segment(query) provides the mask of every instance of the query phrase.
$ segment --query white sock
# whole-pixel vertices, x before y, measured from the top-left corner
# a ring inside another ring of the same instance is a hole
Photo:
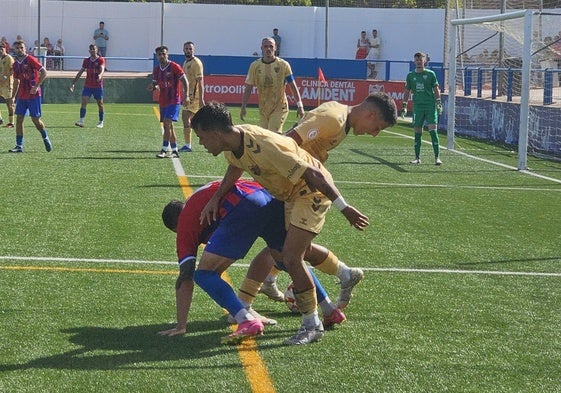
[[[319,303],[319,305],[322,311],[323,316],[329,316],[334,311],[336,307],[327,296],[323,301]]]
[[[341,281],[348,281],[350,278],[350,270],[343,261],[339,261],[337,269],[337,276],[340,280]]]
[[[320,325],[320,321],[317,309],[315,311],[307,314],[303,314],[302,317],[302,322],[303,324],[306,328],[311,329],[316,327]]]
[[[250,321],[255,319],[255,317],[249,313],[247,309],[244,308],[240,310],[234,317],[235,318],[237,323],[239,324],[246,321]]]

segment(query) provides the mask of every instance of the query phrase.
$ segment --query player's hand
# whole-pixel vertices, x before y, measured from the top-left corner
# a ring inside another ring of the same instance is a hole
[[[245,121],[246,109],[245,107],[241,107],[240,110],[240,119],[243,121]]]
[[[173,336],[182,335],[186,333],[186,327],[182,327],[176,326],[177,327],[171,329],[158,332],[157,334],[161,336],[167,336],[171,337]]]
[[[38,87],[39,86],[35,85],[31,87],[29,91],[32,95],[36,94],[38,90]]]
[[[401,117],[404,119],[406,115],[407,111],[407,102],[404,101],[402,104],[402,110],[400,112]]]
[[[303,118],[305,113],[304,108],[302,108],[298,107],[297,110],[297,115],[299,118]]]
[[[205,206],[201,212],[200,219],[200,223],[202,224],[206,222],[209,225],[213,223],[218,217],[220,205],[220,198],[216,198],[213,196]]]
[[[369,224],[368,217],[363,214],[352,206],[349,205],[343,209],[342,213],[347,219],[352,226],[361,231],[363,231]]]
[[[70,92],[74,92],[74,84],[71,84],[69,87]]]
[[[441,99],[437,99],[436,102],[436,107],[438,115],[441,115],[443,112],[443,108],[442,104]]]

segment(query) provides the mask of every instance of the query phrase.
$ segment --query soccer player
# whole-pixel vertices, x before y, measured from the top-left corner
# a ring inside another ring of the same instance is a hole
[[[378,135],[380,131],[397,123],[397,109],[394,101],[387,93],[379,92],[368,95],[359,105],[350,106],[341,104],[335,101],[327,102],[308,112],[294,127],[287,131],[285,135],[294,139],[300,147],[307,151],[314,157],[324,164],[328,157],[328,151],[336,147],[345,139],[352,129],[354,135],[361,135],[368,134],[374,137]],[[341,290],[337,302],[339,309],[344,309],[348,304],[352,296],[352,290],[363,278],[363,271],[357,268],[349,268],[332,253],[326,249],[323,260],[313,267],[325,273],[337,276],[341,283]],[[270,274],[266,278],[260,291],[273,300],[282,300],[283,294],[276,285],[276,277],[280,271],[273,267]]]
[[[179,64],[169,60],[168,50],[168,46],[160,46],[155,49],[159,64],[153,69],[152,80],[152,84],[148,86],[148,91],[159,90],[160,123],[162,121],[164,130],[162,149],[155,157],[162,158],[166,158],[168,148],[171,148],[171,158],[179,158],[176,141],[176,136],[174,131],[173,122],[177,122],[182,102],[185,107],[189,102],[189,85],[185,73]]]
[[[75,84],[80,78],[84,71],[86,71],[86,80],[82,92],[81,99],[80,118],[75,124],[75,126],[84,127],[84,121],[86,114],[86,110],[89,99],[92,95],[96,101],[98,106],[99,121],[96,127],[99,128],[103,128],[104,122],[103,88],[103,75],[105,71],[105,59],[98,55],[98,49],[96,45],[91,44],[89,47],[89,52],[90,56],[84,59],[81,68],[78,72],[70,85],[69,89],[72,93],[74,90]]]
[[[191,137],[191,119],[199,108],[200,109],[204,104],[204,69],[202,61],[198,57],[194,56],[195,52],[195,46],[193,42],[189,41],[184,43],[183,49],[186,59],[183,64],[183,68],[189,84],[189,103],[187,107],[183,107],[182,113],[183,131],[186,144],[179,149],[180,152],[192,152]]]
[[[262,58],[254,61],[250,66],[245,83],[245,89],[242,96],[242,102],[240,112],[241,119],[245,121],[246,110],[246,106],[254,86],[257,86],[259,114],[260,119],[259,124],[262,127],[280,133],[282,132],[283,125],[288,115],[289,109],[288,101],[286,96],[285,85],[289,85],[294,96],[297,101],[297,111],[299,118],[304,115],[303,103],[289,63],[282,59],[275,56],[275,40],[272,38],[263,38],[261,47],[262,53]]]
[[[210,153],[216,156],[223,152],[229,164],[222,183],[201,214],[201,220],[212,222],[218,218],[220,200],[246,170],[255,180],[262,185],[276,198],[285,202],[285,212],[287,233],[280,260],[287,269],[294,284],[295,299],[302,314],[302,326],[299,332],[285,342],[290,345],[306,344],[320,340],[325,332],[318,316],[316,295],[314,283],[304,263],[304,254],[311,244],[313,239],[321,230],[325,220],[325,216],[332,202],[356,229],[363,230],[369,223],[367,217],[353,207],[347,204],[334,184],[330,174],[319,161],[302,149],[291,139],[254,125],[244,125],[234,126],[229,112],[223,104],[211,103],[201,108],[192,119],[192,125],[201,145]],[[252,333],[244,331],[243,323],[232,336],[246,336]]]
[[[41,85],[47,76],[47,72],[43,66],[38,62],[36,58],[26,53],[26,46],[24,41],[15,41],[14,46],[16,57],[14,64],[14,93],[17,97],[15,110],[16,118],[16,146],[8,151],[12,153],[22,153],[24,144],[24,118],[28,110],[32,121],[36,128],[40,133],[42,137],[46,151],[51,152],[53,147],[44,124],[41,120]]]
[[[185,203],[175,200],[167,204],[162,214],[162,218],[167,228],[177,233],[176,243],[180,272],[176,284],[176,304],[177,324],[174,328],[159,332],[160,335],[174,336],[185,333],[193,292],[193,280],[203,286],[212,284],[211,290],[219,287],[223,289],[214,293],[220,305],[226,304],[233,323],[243,323],[251,319],[234,298],[232,289],[220,278],[220,274],[237,259],[244,257],[257,237],[261,237],[280,255],[285,236],[284,223],[284,204],[273,198],[259,183],[246,180],[238,180],[221,201],[220,219],[210,225],[207,221],[200,222],[201,211],[219,187],[220,181],[213,181],[198,189]],[[311,273],[316,283],[318,298],[326,321],[331,325],[345,321],[345,315],[335,308],[316,277]],[[242,302],[243,307],[256,319],[261,320],[261,325],[256,322],[249,323],[247,329],[259,331],[266,325],[276,325],[276,321],[262,316]],[[195,269],[198,247],[203,243],[207,244],[200,259],[198,268]],[[237,343],[243,336],[225,337],[222,341],[229,344]],[[257,260],[253,260],[247,275],[251,277],[251,271]],[[218,282],[218,287],[214,286],[214,282]]]
[[[414,164],[421,164],[420,153],[422,141],[422,132],[423,126],[426,121],[431,139],[435,158],[435,165],[441,165],[442,161],[439,157],[439,138],[437,130],[438,117],[443,111],[438,81],[434,72],[425,68],[426,56],[423,52],[417,52],[414,56],[415,70],[408,73],[406,79],[404,99],[402,105],[402,117],[405,117],[407,110],[407,103],[412,93],[413,95],[413,116],[414,138],[414,146],[415,158],[409,163]]]
[[[13,89],[13,68],[14,60],[12,56],[6,51],[6,43],[0,42],[0,96],[5,100],[8,112],[8,122],[5,127],[9,128],[13,128],[14,114]],[[2,116],[0,115],[0,126],[4,123]]]

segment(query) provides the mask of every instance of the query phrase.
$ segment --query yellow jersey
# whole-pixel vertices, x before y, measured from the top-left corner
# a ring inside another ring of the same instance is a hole
[[[7,54],[2,58],[0,58],[0,83],[4,86],[8,86],[11,88],[13,84],[13,68],[14,60],[12,56]]]
[[[257,86],[259,112],[267,116],[276,112],[281,112],[288,108],[288,102],[285,91],[286,78],[292,75],[292,71],[288,62],[282,59],[277,57],[272,63],[265,63],[260,59],[254,61],[250,66],[246,79],[247,85]]]
[[[190,102],[186,108],[194,113],[202,106],[202,104],[199,99],[199,95],[201,87],[199,84],[199,78],[203,78],[204,73],[204,69],[202,61],[198,57],[194,56],[191,60],[186,60],[183,64],[183,69],[188,81],[189,87],[189,98]]]

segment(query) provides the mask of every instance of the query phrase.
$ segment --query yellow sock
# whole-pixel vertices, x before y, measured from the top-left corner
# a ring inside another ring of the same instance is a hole
[[[242,303],[246,306],[250,306],[258,293],[258,292],[261,287],[262,283],[253,280],[246,277],[242,283],[241,287],[240,287],[238,292],[238,296]]]
[[[339,261],[337,256],[330,251],[328,251],[328,254],[325,260],[319,264],[313,267],[318,269],[318,270],[330,275],[337,275]]]
[[[317,308],[317,298],[315,288],[310,289],[299,293],[293,293],[299,310],[302,314],[306,314],[314,312]]]

